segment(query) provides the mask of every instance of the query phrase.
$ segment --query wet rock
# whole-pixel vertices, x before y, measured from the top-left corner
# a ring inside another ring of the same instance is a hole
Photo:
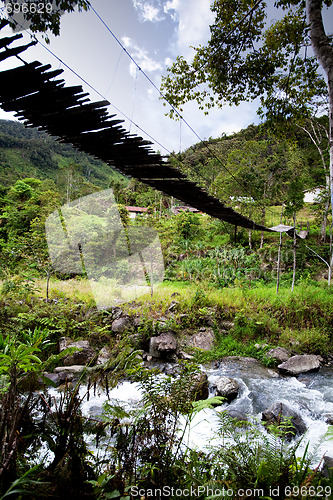
[[[225,376],[221,376],[215,383],[216,387],[216,395],[219,396],[223,397],[228,401],[226,402],[230,402],[238,396],[239,390],[239,385],[237,381],[229,377]]]
[[[112,323],[111,328],[114,333],[123,333],[130,329],[131,325],[131,323],[129,317],[125,316],[127,317],[121,317],[117,319],[115,319]]]
[[[43,377],[50,380],[51,382],[57,386],[64,382],[61,382],[60,380],[59,373],[43,373]],[[48,385],[48,381],[45,381],[46,385]]]
[[[84,340],[68,343],[65,348],[74,347],[78,349],[78,350],[67,356],[63,359],[63,363],[65,366],[78,365],[85,365],[90,363],[94,359],[96,355],[94,349],[90,345],[89,341]]]
[[[244,422],[248,421],[248,418],[246,414],[241,411],[234,408],[227,408],[225,411],[226,414],[230,417],[240,422]]]
[[[64,384],[69,382],[73,382],[75,378],[77,379],[80,375],[82,372],[82,370],[76,372],[64,371],[63,366],[61,371],[55,374],[56,375],[58,376],[58,386],[60,386]]]
[[[284,431],[283,434],[285,438],[290,440],[296,435],[300,435],[306,432],[306,426],[303,420],[299,414],[288,406],[281,402],[277,402],[271,406],[262,413],[262,420],[267,423],[264,425],[275,425],[288,424],[290,420],[290,426],[288,425]]]
[[[297,355],[287,359],[289,360],[277,366],[280,372],[287,375],[296,376],[300,374],[314,371],[318,371],[320,367],[320,361],[316,355]]]
[[[326,415],[325,422],[329,425],[333,425],[333,415]]]
[[[277,362],[280,363],[286,362],[290,357],[290,352],[286,349],[282,347],[276,347],[274,348],[269,350],[266,354],[266,358],[271,358]]]
[[[173,332],[165,332],[156,337],[151,337],[150,340],[149,351],[149,355],[155,358],[168,358],[176,352],[177,348],[177,340]]]
[[[260,363],[257,359],[248,357],[234,356],[229,356],[221,359],[218,363],[218,367],[223,368],[225,373],[227,373],[231,376],[236,373],[237,377],[241,374],[248,376],[249,373],[251,373],[251,378],[255,379],[262,378],[275,378],[279,376],[274,370],[268,369]]]
[[[96,365],[102,365],[109,361],[111,354],[110,349],[106,346],[105,346],[99,351],[98,356],[96,363]]]
[[[195,401],[207,399],[209,395],[209,386],[207,374],[203,372],[202,372],[195,376],[194,376],[192,389],[190,391],[190,395]]]
[[[324,463],[321,472],[323,476],[328,478],[333,477],[333,458],[328,456],[324,456]]]

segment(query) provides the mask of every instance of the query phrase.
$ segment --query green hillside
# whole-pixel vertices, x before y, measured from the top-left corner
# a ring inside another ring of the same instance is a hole
[[[66,183],[66,173],[69,165],[75,166],[75,170],[88,182],[102,188],[107,188],[112,180],[116,180],[122,177],[118,172],[106,164],[82,152],[75,150],[71,145],[58,142],[52,137],[33,128],[25,128],[22,123],[6,120],[0,120],[0,184],[7,186],[14,184],[17,180],[29,177],[37,178],[42,180],[49,179],[53,180],[59,189],[64,188]]]

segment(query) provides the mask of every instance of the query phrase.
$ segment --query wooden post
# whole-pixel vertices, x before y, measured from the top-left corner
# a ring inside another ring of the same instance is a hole
[[[279,289],[280,273],[281,254],[282,244],[282,230],[280,233],[279,245],[278,252],[277,271],[277,282],[276,293],[278,294]],[[280,224],[282,224],[283,214],[284,209],[284,205],[282,205],[281,213],[280,218]]]
[[[280,232],[280,236],[278,253],[277,270],[277,283],[276,292],[278,295],[279,290],[280,272],[281,253],[282,245],[282,232]]]

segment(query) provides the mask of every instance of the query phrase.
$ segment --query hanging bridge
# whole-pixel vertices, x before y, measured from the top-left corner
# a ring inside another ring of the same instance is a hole
[[[4,111],[15,112],[15,116],[28,127],[35,127],[55,137],[58,141],[72,144],[76,149],[83,151],[108,164],[126,176],[130,176],[211,216],[234,225],[252,230],[286,232],[292,236],[294,228],[290,226],[277,226],[273,228],[267,228],[238,213],[208,193],[202,188],[186,178],[184,174],[164,160],[161,155],[153,151],[151,147],[152,143],[127,131],[121,126],[122,120],[113,115],[108,114],[107,107],[110,103],[106,101],[92,102],[81,86],[65,86],[64,79],[58,79],[63,70],[52,70],[51,65],[44,65],[37,61],[26,64],[19,55],[37,42],[32,42],[26,45],[12,46],[15,41],[23,37],[21,33],[12,36],[0,38],[0,61],[16,57],[20,65],[12,69],[0,71],[0,105]],[[9,23],[5,20],[0,20],[0,31]]]

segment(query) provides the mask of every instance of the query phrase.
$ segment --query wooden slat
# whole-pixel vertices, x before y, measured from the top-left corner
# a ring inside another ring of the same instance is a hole
[[[207,193],[193,182],[187,180],[185,175],[169,164],[163,161],[162,157],[151,149],[151,142],[128,132],[120,125],[124,121],[115,119],[115,115],[109,115],[106,108],[108,101],[92,102],[85,98],[89,95],[83,92],[82,86],[64,87],[64,80],[53,80],[64,71],[60,70],[53,71],[50,65],[43,65],[37,61],[0,73],[0,101],[5,111],[14,111],[27,127],[37,127],[56,137],[59,141],[69,143],[114,167],[121,173],[135,177],[156,189],[183,201],[193,207],[215,217],[233,224],[251,229],[270,231],[270,229],[256,223],[238,213]],[[35,42],[12,49],[6,47],[22,36],[16,35],[1,39],[0,46],[5,48],[0,54],[0,60],[14,56],[24,51]],[[8,23],[0,23],[0,29]]]

